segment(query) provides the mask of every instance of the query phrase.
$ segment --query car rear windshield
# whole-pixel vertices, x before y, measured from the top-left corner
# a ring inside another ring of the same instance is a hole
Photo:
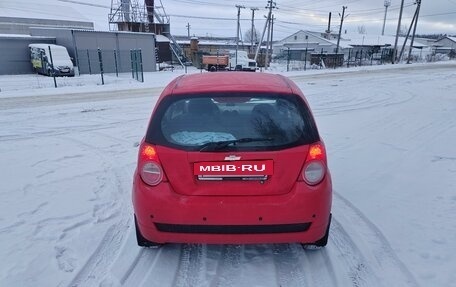
[[[302,99],[297,96],[285,95],[274,95],[230,94],[228,95],[206,95],[170,96],[164,99],[157,108],[149,126],[146,138],[147,142],[185,150],[199,150],[203,151],[220,150],[274,150],[312,143],[319,139],[318,133],[310,111]]]

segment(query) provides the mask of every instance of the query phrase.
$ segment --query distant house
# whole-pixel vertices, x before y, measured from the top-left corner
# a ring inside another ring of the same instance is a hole
[[[435,53],[448,54],[454,54],[456,51],[456,37],[446,36],[434,42],[434,45]]]
[[[290,57],[291,60],[305,60],[307,50],[307,59],[309,59],[309,54],[315,53],[328,54],[335,53],[337,45],[337,34],[329,34],[301,30],[277,42],[273,46],[273,50],[276,57]],[[365,58],[380,57],[384,58],[387,54],[390,56],[395,44],[395,36],[387,36],[360,34],[343,34],[339,42],[339,49],[338,53],[343,54],[345,59],[352,58]],[[415,40],[413,45],[412,54],[422,57],[431,52],[429,44],[423,44]],[[405,41],[405,37],[399,37],[398,42],[398,54],[401,51]],[[409,50],[411,40],[410,38],[405,44],[404,51],[404,56]]]
[[[326,54],[335,52],[337,46],[336,42],[332,40],[335,36],[327,37],[331,39],[324,38],[320,33],[308,31],[301,30],[273,44],[273,54],[277,57],[288,57],[289,54],[291,60],[304,60],[305,58],[310,59],[308,54],[317,53],[321,53]],[[340,42],[339,52],[342,53],[349,47]]]
[[[395,45],[396,38],[395,36],[385,35],[353,34],[343,34],[343,41],[352,47],[351,52],[351,56],[355,55],[355,58],[365,55],[368,57],[374,57],[374,59],[381,59],[390,58]],[[433,51],[428,44],[424,44],[416,39],[413,41],[412,55],[422,58]],[[405,57],[409,53],[411,42],[411,37],[406,42],[404,37],[398,37],[397,48],[398,57],[402,51],[402,56]]]
[[[436,41],[435,42],[436,45],[441,46],[449,47],[453,49],[456,49],[456,37],[446,36]]]

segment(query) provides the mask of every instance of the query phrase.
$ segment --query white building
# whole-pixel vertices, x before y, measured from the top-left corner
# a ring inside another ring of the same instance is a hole
[[[456,37],[455,37],[446,36],[434,42],[434,45],[435,53],[448,54],[454,54],[456,51]]]
[[[303,60],[307,57],[312,53],[324,53],[322,54],[334,53],[336,49],[337,43],[332,40],[327,39],[322,37],[320,33],[308,31],[301,30],[273,44],[273,53],[276,57],[281,55],[284,56],[289,54],[291,59],[296,60]],[[351,47],[345,45],[341,42],[339,50],[340,53],[344,53],[344,50]],[[330,34],[330,38],[334,38]]]
[[[309,59],[309,54],[315,53],[328,54],[335,53],[337,45],[337,36],[339,35],[307,31],[301,30],[277,42],[273,46],[273,53],[276,57],[289,58],[293,60],[300,60]],[[344,54],[344,59],[381,57],[384,58],[390,57],[395,44],[395,36],[387,36],[360,34],[343,34],[339,42],[339,49],[337,53]],[[422,58],[433,52],[431,48],[428,44],[423,44],[415,40],[413,44],[412,55]],[[402,50],[406,37],[399,37],[397,46],[398,52],[398,56],[403,49],[403,57],[408,55],[411,40],[410,37]]]

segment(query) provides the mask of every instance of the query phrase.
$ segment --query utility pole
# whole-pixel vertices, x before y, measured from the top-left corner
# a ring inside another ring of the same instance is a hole
[[[414,41],[417,25],[419,15],[420,11],[421,4],[421,0],[416,0],[417,5],[416,12],[416,16],[413,33],[412,36],[411,45],[410,43],[409,53],[408,57],[407,64],[410,64],[412,50],[413,48]]]
[[[405,50],[406,45],[412,29],[414,27],[415,19],[416,19],[418,10],[416,10],[413,17],[409,28],[405,37],[405,39],[400,52],[399,55],[398,59],[402,59],[403,54]]]
[[[269,66],[269,54],[271,53],[272,56],[272,51],[273,33],[274,20],[275,20],[273,13],[272,15],[269,22],[268,28],[268,32],[266,50],[266,55],[265,68],[266,70]]]
[[[270,19],[271,21],[272,9],[276,8],[276,3],[271,0],[268,0],[268,6],[264,7],[268,9],[269,9],[268,15],[267,18],[263,31],[262,35],[260,40],[256,51],[254,60],[256,61],[263,41],[266,30],[266,29],[269,25]]]
[[[391,0],[386,0],[384,1],[385,11],[383,25],[382,32],[382,36],[384,35],[386,20],[388,7],[391,5]]]
[[[269,48],[270,38],[271,22],[272,14],[271,16],[267,22],[267,33],[266,48],[265,63],[265,70],[267,70],[269,65]]]
[[[403,10],[404,4],[404,0],[401,0],[401,5],[400,9],[399,16],[398,24],[396,34],[395,43],[393,51],[392,60],[392,64],[395,64],[396,60],[397,50],[397,46],[400,29],[402,17]]]
[[[269,48],[271,40],[271,31],[272,13],[272,9],[275,8],[275,2],[274,2],[271,0],[269,0],[267,8],[269,9],[269,12],[267,22],[268,31],[266,47],[265,64],[265,69],[267,70],[269,66]]]
[[[246,7],[241,5],[240,5],[236,5],[234,6],[238,9],[237,16],[237,26],[236,43],[236,47],[235,64],[235,69],[238,63],[238,48],[239,42],[240,24],[240,9],[244,9]]]
[[[326,34],[326,37],[329,41],[331,37],[330,38],[331,34],[331,22],[332,14],[333,13],[329,12],[328,23],[328,27],[326,31],[325,30]]]
[[[254,24],[254,21],[255,11],[259,10],[259,8],[250,8],[252,12],[251,30],[251,42],[250,53],[253,53],[254,51],[254,35],[256,40],[257,37],[256,32]]]
[[[274,27],[274,20],[276,19],[274,15],[274,13],[271,18],[271,35],[270,46],[271,54],[272,56],[273,48],[273,43]]]
[[[186,26],[187,27],[188,37],[189,39],[190,37],[190,28],[191,26],[188,22]]]
[[[347,8],[347,6],[343,6],[343,9],[341,17],[341,21],[339,29],[339,34],[337,42],[336,51],[336,58],[339,51],[340,40],[342,32],[342,28],[345,15],[345,11]]]

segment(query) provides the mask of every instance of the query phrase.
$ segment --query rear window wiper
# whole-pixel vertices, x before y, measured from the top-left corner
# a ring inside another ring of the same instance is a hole
[[[222,141],[210,142],[206,143],[201,146],[199,151],[209,151],[220,150],[230,145],[235,145],[239,143],[261,142],[268,141],[272,141],[275,139],[271,138],[240,138],[242,139],[230,140]]]

